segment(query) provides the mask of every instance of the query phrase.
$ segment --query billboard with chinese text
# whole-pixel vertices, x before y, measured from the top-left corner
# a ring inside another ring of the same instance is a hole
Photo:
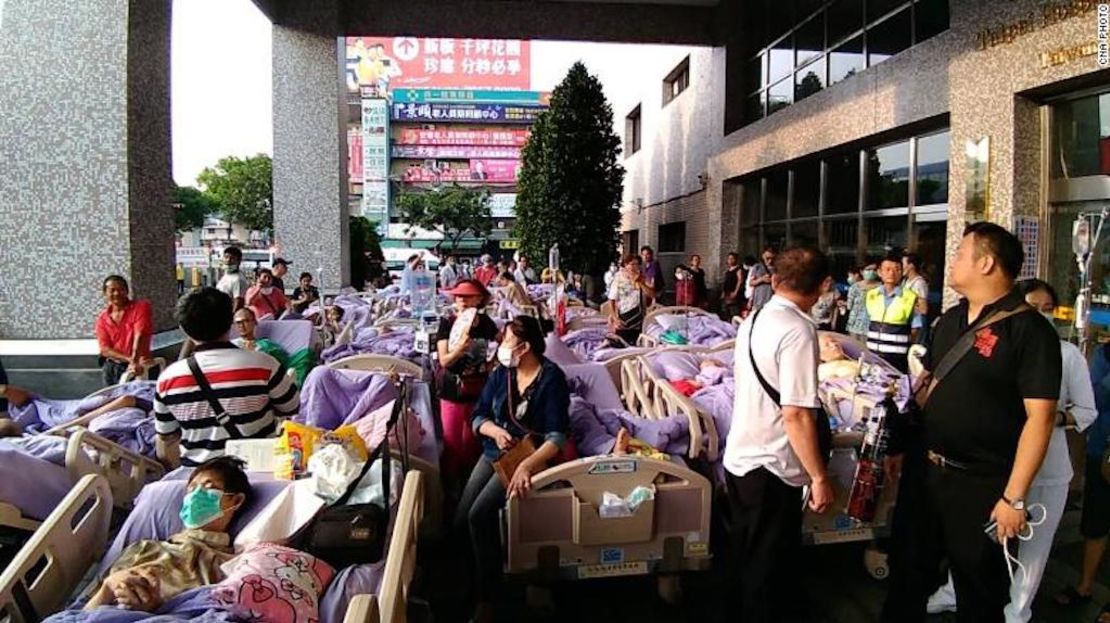
[[[412,165],[405,169],[402,178],[405,183],[429,183],[433,184],[450,183],[473,184],[513,184],[516,180],[516,168],[502,165],[497,165],[487,168],[486,164],[479,165],[479,168],[454,168],[445,162],[429,161],[422,165]],[[482,161],[504,163],[517,161]]]
[[[393,158],[421,159],[431,158],[452,159],[464,159],[485,158],[518,160],[521,155],[520,149],[515,147],[482,146],[476,145],[441,146],[429,145],[408,145],[394,144],[390,150]]]
[[[363,180],[363,147],[362,132],[361,128],[350,128],[348,131],[347,143],[348,149],[348,172],[349,180],[356,181],[361,184]]]
[[[541,106],[550,106],[550,92],[458,89],[395,89],[393,93],[392,102],[400,103],[499,103]]]
[[[402,130],[395,143],[402,145],[432,145],[447,146],[462,145],[524,147],[530,135],[530,129],[483,130],[420,129],[408,128]]]
[[[530,106],[484,103],[426,103],[422,104],[408,103],[397,103],[392,106],[392,119],[401,122],[479,123],[508,123],[532,124],[546,108],[537,106]]]
[[[348,91],[383,96],[400,88],[442,88],[512,90],[528,91],[530,87],[530,45],[528,41],[506,40],[395,37],[346,37],[346,76]]]
[[[515,218],[515,206],[517,195],[516,193],[491,193],[489,202],[492,218],[499,219]]]
[[[498,182],[516,182],[522,162],[515,160],[471,159],[470,164],[471,179]]]
[[[362,206],[362,216],[379,223],[388,222],[389,192],[389,124],[388,103],[384,98],[362,99],[363,187]]]

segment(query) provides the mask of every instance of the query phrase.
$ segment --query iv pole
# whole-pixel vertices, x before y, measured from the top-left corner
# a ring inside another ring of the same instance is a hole
[[[1105,207],[1099,212],[1080,212],[1073,225],[1073,248],[1080,273],[1080,291],[1076,300],[1074,325],[1079,338],[1079,349],[1085,356],[1089,354],[1090,338],[1088,331],[1091,299],[1091,279],[1090,270],[1092,256],[1097,249],[1103,226],[1110,212],[1110,208]],[[1095,228],[1093,238],[1091,236],[1091,227]],[[1093,224],[1097,218],[1097,225]]]

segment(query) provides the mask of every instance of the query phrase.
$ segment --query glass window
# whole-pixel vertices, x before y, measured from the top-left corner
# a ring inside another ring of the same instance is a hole
[[[871,257],[880,257],[895,249],[905,248],[907,244],[908,222],[906,216],[894,216],[890,217],[878,217],[866,219],[867,234],[866,256]]]
[[[760,222],[760,204],[762,188],[762,178],[756,177],[747,179],[741,183],[741,225],[744,226],[754,225]]]
[[[833,276],[838,281],[844,280],[849,269],[858,264],[859,223],[855,217],[827,220],[822,221],[825,239],[825,251],[830,260]]]
[[[774,44],[769,51],[769,66],[768,81],[773,82],[789,74],[794,66],[793,49],[791,36],[787,36]]]
[[[767,100],[767,114],[769,115],[788,106],[792,103],[793,99],[794,82],[792,78],[788,78],[774,85],[769,88]]]
[[[1052,165],[1054,178],[1069,178],[1098,175],[1110,175],[1110,93],[1098,95],[1056,104],[1053,109],[1053,152]]]
[[[820,161],[815,160],[803,162],[794,167],[794,173],[793,202],[791,212],[792,218],[817,216],[820,191]]]
[[[749,123],[757,121],[764,117],[765,92],[761,92],[753,94],[747,97],[745,103],[745,121]]]
[[[739,236],[739,245],[741,261],[746,254],[753,254],[760,248],[759,229],[758,225],[750,227],[745,227],[741,228]]]
[[[878,148],[868,152],[868,206],[871,210],[908,207],[909,165],[909,142],[907,141]]]
[[[1092,212],[1101,209],[1102,203],[1078,202],[1074,203],[1049,205],[1052,233],[1049,250],[1048,273],[1049,281],[1057,290],[1064,305],[1073,305],[1079,291],[1078,273],[1072,251],[1072,227],[1075,220],[1081,212]],[[1106,297],[1110,297],[1110,242],[1105,240],[1105,231],[1091,257],[1091,291],[1097,306],[1102,307]]]
[[[911,13],[908,8],[867,31],[868,65],[873,66],[910,47],[912,42],[912,32]]]
[[[949,6],[949,0],[918,0],[914,11],[915,33],[915,43],[920,43],[949,29],[950,25]]]
[[[900,6],[907,4],[907,0],[867,0],[867,19],[868,23],[872,23],[887,15]]]
[[[820,13],[801,26],[795,31],[794,40],[796,51],[796,66],[801,66],[824,53],[825,48],[824,35],[824,14]]]
[[[686,231],[686,222],[676,222],[678,223],[662,224],[658,226],[658,251],[661,253],[680,253],[685,251]]]
[[[768,35],[771,41],[780,37],[792,28],[796,23],[794,19],[793,4],[792,0],[765,0],[762,13],[766,17],[767,23]]]
[[[775,221],[787,219],[786,205],[787,201],[788,175],[787,170],[783,169],[768,174],[767,179],[765,203],[764,208],[766,221]]]
[[[762,54],[752,59],[750,59],[745,63],[744,72],[744,90],[748,92],[753,92],[764,86],[764,79],[766,75],[766,54]]]
[[[917,141],[916,184],[916,205],[946,204],[948,199],[950,135],[947,130],[939,133],[921,137]]]
[[[859,212],[859,190],[860,186],[859,157],[858,152],[853,150],[847,153],[837,154],[826,159],[827,167],[827,185],[826,214],[843,214]]]
[[[631,155],[639,151],[641,147],[641,131],[642,127],[641,118],[641,107],[638,105],[626,118],[625,147],[626,157]]]
[[[863,37],[859,36],[834,49],[829,55],[829,80],[828,84],[834,84],[852,76],[861,71],[865,68],[865,60],[863,42]]]
[[[753,250],[756,252],[760,251],[762,246],[769,245],[782,249],[786,247],[786,224],[770,224],[763,227],[763,245]]]
[[[832,3],[827,10],[828,28],[828,38],[830,44],[834,44],[862,30],[863,26],[863,0],[839,0]]]
[[[797,71],[795,77],[796,82],[795,87],[795,102],[800,101],[824,89],[825,85],[825,60],[821,59]]]
[[[790,232],[790,245],[805,245],[815,247],[819,246],[818,233],[819,222],[815,219],[801,221],[795,221],[791,223]]]

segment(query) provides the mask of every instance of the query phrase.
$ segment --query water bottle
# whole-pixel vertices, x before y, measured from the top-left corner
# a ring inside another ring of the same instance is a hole
[[[413,317],[419,319],[423,318],[424,314],[432,310],[435,293],[434,281],[429,273],[422,267],[413,271],[412,278],[412,289],[411,296]]]

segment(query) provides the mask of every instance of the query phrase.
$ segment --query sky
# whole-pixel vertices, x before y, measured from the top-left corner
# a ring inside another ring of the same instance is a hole
[[[271,24],[250,0],[175,0],[173,10],[171,76],[174,179],[180,185],[194,185],[197,174],[226,155],[243,157],[261,153],[272,154],[272,103]],[[685,47],[534,41],[532,45],[532,90],[551,91],[575,61],[582,60],[602,82],[609,98],[649,88],[658,90],[660,81],[687,52]],[[615,117],[627,111],[614,110]]]

